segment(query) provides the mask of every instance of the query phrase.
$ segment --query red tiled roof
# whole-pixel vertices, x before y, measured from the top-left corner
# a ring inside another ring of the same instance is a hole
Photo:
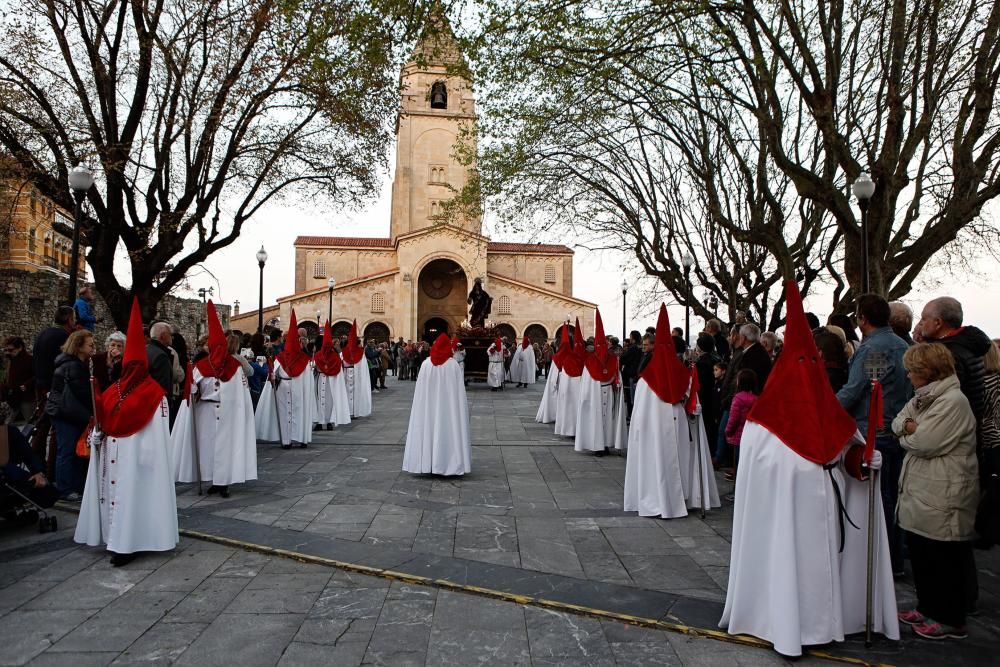
[[[293,245],[345,246],[352,247],[381,247],[388,248],[393,247],[392,239],[387,237],[338,237],[316,236],[298,236]]]
[[[570,253],[574,252],[568,247],[560,244],[522,243],[496,242],[492,241],[488,243],[488,251],[503,252],[532,252],[555,253]]]

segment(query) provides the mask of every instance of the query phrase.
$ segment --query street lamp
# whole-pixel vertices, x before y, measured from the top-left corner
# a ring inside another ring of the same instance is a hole
[[[713,314],[713,318],[717,316],[718,299],[715,295],[708,290],[706,290],[705,295],[705,300],[706,306],[712,310]]]
[[[869,204],[875,190],[875,185],[867,172],[862,172],[852,186],[853,193],[857,199],[861,212],[862,258],[862,293],[870,293],[869,250],[868,223],[868,214]]]
[[[686,289],[685,300],[685,344],[690,346],[690,304],[691,292],[690,271],[693,266],[695,261],[693,257],[690,253],[685,253],[682,258],[681,262],[684,269],[685,285]]]
[[[68,179],[69,185],[73,193],[75,203],[74,212],[74,225],[72,241],[71,260],[69,271],[68,304],[73,306],[77,297],[76,293],[78,276],[79,242],[79,232],[82,222],[82,204],[86,194],[93,185],[94,181],[94,176],[90,169],[82,165],[78,165],[69,171]]]
[[[336,283],[335,278],[331,277],[327,281],[329,293],[328,310],[328,321],[331,322],[332,327],[332,305],[333,293]]]
[[[198,295],[202,298],[203,302],[203,306],[206,306],[207,296],[214,295],[214,290],[213,286],[208,288],[199,288],[197,291]],[[207,332],[207,310],[203,307],[203,311],[205,319],[206,330]],[[200,321],[199,323],[199,329],[198,334],[200,338]]]
[[[622,323],[623,331],[622,344],[624,345],[625,341],[627,338],[626,311],[626,295],[628,287],[627,281],[623,280],[621,285],[621,289],[623,297],[622,306]]]
[[[262,244],[260,250],[256,253],[256,257],[259,267],[259,298],[258,321],[258,326],[257,333],[262,333],[263,327],[263,273],[265,264],[268,258],[268,255]]]

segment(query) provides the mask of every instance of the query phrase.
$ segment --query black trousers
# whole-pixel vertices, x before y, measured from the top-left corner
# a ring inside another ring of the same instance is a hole
[[[967,592],[969,578],[975,574],[972,542],[954,542],[934,540],[906,531],[906,538],[918,600],[917,610],[925,616],[945,625],[962,627],[966,624]]]

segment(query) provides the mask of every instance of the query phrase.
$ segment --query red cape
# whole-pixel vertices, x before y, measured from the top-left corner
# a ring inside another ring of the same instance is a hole
[[[342,368],[342,363],[340,355],[335,351],[331,331],[330,323],[328,320],[324,329],[323,340],[321,350],[317,351],[314,356],[314,361],[318,370],[323,374],[329,376],[337,376],[340,372]]]
[[[439,366],[451,358],[453,353],[452,342],[446,333],[440,333],[430,350],[430,358],[434,366]]]
[[[286,375],[290,378],[298,377],[306,368],[310,360],[309,356],[301,349],[297,332],[297,319],[294,309],[292,309],[289,326],[283,351],[277,355],[276,359],[280,364]]]
[[[613,381],[617,382],[619,366],[619,359],[610,353],[599,309],[596,314],[595,349],[593,354],[588,355],[586,362],[586,367],[592,378],[602,383]]]
[[[354,320],[349,331],[347,345],[343,348],[342,353],[344,362],[353,366],[360,362],[364,355],[364,348],[360,345],[357,334],[357,325],[356,320]]]
[[[654,346],[652,358],[640,376],[661,400],[670,404],[680,403],[687,392],[690,382],[690,374],[678,358],[671,334],[670,326],[665,304],[661,304],[656,329]]]
[[[242,365],[228,352],[228,342],[220,323],[213,302],[209,300],[206,307],[206,317],[208,324],[208,340],[209,354],[197,362],[196,366],[203,377],[214,377],[223,382],[228,382]]]

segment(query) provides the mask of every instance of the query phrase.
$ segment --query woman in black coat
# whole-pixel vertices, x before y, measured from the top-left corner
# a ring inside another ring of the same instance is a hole
[[[76,444],[93,415],[89,363],[95,352],[94,334],[86,330],[79,330],[71,334],[62,347],[62,353],[56,357],[52,385],[46,403],[46,413],[51,417],[57,440],[57,450],[55,470],[56,475],[55,484],[63,499],[74,501],[80,499],[84,488],[87,462],[76,456]]]

